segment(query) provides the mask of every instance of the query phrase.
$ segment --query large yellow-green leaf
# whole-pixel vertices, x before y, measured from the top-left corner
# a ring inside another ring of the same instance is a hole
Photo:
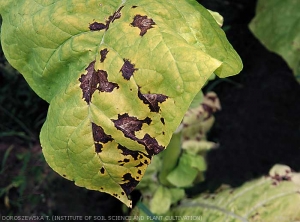
[[[29,84],[38,95],[50,103],[47,119],[42,129],[40,138],[46,160],[53,169],[66,178],[74,181],[79,186],[110,193],[130,207],[128,196],[141,179],[152,156],[163,150],[168,144],[173,133],[179,124],[194,97],[214,71],[220,78],[236,74],[241,70],[242,65],[239,57],[227,40],[225,35],[209,12],[193,0],[118,0],[60,0],[9,0],[0,2],[0,12],[3,19],[1,38],[3,49],[9,62],[22,73]]]
[[[300,12],[300,4],[299,0],[259,0],[257,4],[256,15],[249,25],[250,29],[254,34],[269,50],[274,52],[282,56],[289,66],[293,71],[298,81],[300,81]]]

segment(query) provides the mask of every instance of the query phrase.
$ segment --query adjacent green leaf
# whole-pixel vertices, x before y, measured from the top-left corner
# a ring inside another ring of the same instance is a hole
[[[172,184],[175,186],[180,187],[188,187],[192,185],[197,176],[200,170],[200,172],[202,172],[206,170],[206,165],[205,160],[203,156],[197,156],[185,153],[180,157],[178,166],[167,176],[167,180]]]
[[[46,160],[52,168],[65,178],[72,180],[79,186],[112,194],[127,205],[132,206],[128,196],[141,179],[152,157],[166,147],[193,99],[207,80],[214,72],[221,77],[233,75],[241,71],[242,65],[239,57],[227,40],[224,33],[209,12],[193,0],[154,0],[150,2],[145,0],[93,0],[89,1],[79,0],[17,0],[0,1],[0,12],[3,19],[1,34],[1,43],[5,54],[9,62],[24,75],[29,84],[38,95],[50,103],[47,119],[42,129],[40,138]]]
[[[281,222],[296,221],[300,220],[300,213],[299,209],[300,201],[300,185],[294,182],[294,177],[298,177],[298,174],[290,171],[288,167],[279,166],[275,166],[271,169],[269,177],[265,177],[246,183],[242,186],[236,189],[228,188],[215,194],[203,194],[199,197],[195,199],[187,199],[178,207],[173,210],[173,215],[180,215],[178,222],[179,221],[190,221],[184,217],[186,216],[195,215],[201,216],[201,220],[209,222],[228,221],[259,221],[268,222],[279,221]],[[281,169],[285,169],[287,171],[282,171]],[[278,172],[274,174],[273,172]]]
[[[300,4],[298,0],[259,0],[257,4],[256,15],[249,25],[250,29],[254,34],[269,50],[274,52],[282,56],[293,71],[298,81],[300,81],[300,12]]]
[[[172,200],[172,196],[170,190],[167,188],[163,186],[159,186],[154,195],[150,203],[150,209],[152,213],[157,214],[162,214],[166,213],[169,209],[171,205]]]

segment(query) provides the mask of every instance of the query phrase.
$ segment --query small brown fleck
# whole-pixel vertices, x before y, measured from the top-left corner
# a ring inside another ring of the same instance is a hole
[[[141,31],[140,32],[140,36],[142,36],[150,29],[154,27],[151,25],[155,25],[155,23],[152,19],[147,17],[148,16],[135,15],[133,22],[130,24],[134,27],[138,27]]]
[[[135,5],[130,8],[137,8],[139,6],[135,6]]]
[[[105,168],[103,167],[102,166],[100,170],[101,174],[104,174],[105,172]]]
[[[139,164],[134,167],[138,168],[141,167],[145,164],[141,162]]]
[[[165,124],[164,118],[160,118],[160,122],[161,121],[164,126]]]

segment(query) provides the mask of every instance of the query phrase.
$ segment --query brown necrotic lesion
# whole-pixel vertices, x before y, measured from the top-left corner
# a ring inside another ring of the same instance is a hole
[[[138,92],[138,98],[142,100],[144,104],[146,104],[148,105],[151,112],[159,112],[160,109],[159,104],[160,103],[162,103],[166,101],[168,97],[162,94],[150,94],[152,93],[142,94],[139,89]]]
[[[134,27],[138,27],[140,30],[140,36],[142,36],[146,34],[149,29],[154,28],[153,25],[155,25],[155,23],[152,19],[145,15],[144,16],[137,14],[134,18],[132,23],[130,24]]]
[[[100,31],[106,29],[104,30],[108,30],[111,23],[112,23],[117,19],[121,18],[121,11],[124,6],[121,6],[118,10],[113,13],[113,15],[109,16],[107,20],[106,19],[105,24],[103,23],[96,22],[96,21],[89,25],[89,29],[92,31]]]
[[[124,63],[120,70],[121,73],[122,71],[122,77],[123,75],[124,79],[129,80],[135,71],[139,69],[135,68],[135,64],[133,64],[127,59],[123,59]]]
[[[135,132],[140,130],[142,129],[142,125],[145,123],[149,125],[151,123],[151,119],[149,118],[148,117],[143,120],[139,120],[138,118],[131,116],[128,115],[128,113],[121,114],[123,115],[118,114],[118,119],[114,120],[111,121],[113,121],[115,126],[118,130],[122,131],[125,136],[133,140],[138,140],[135,135]]]
[[[109,52],[107,48],[105,48],[101,50],[100,53],[101,59],[100,57],[100,62],[103,63],[106,58],[106,57],[108,53]]]
[[[92,130],[94,142],[95,148],[95,152],[98,153],[102,152],[103,144],[107,143],[114,140],[113,139],[113,138],[105,133],[103,128],[94,123],[92,123]]]
[[[108,81],[108,75],[106,71],[104,70],[95,70],[95,61],[94,61],[90,63],[86,69],[87,73],[86,74],[82,74],[79,80],[81,82],[80,87],[82,90],[83,94],[83,98],[87,103],[88,105],[91,101],[91,100],[93,93],[97,90],[99,90],[99,92],[112,92],[115,88],[119,88],[118,84]]]

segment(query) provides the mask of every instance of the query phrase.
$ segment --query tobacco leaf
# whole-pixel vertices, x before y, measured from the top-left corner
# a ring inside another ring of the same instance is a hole
[[[194,97],[213,73],[223,77],[236,74],[241,70],[242,64],[239,57],[227,40],[225,35],[209,12],[194,0],[158,0],[150,2],[145,0],[112,1],[108,0],[97,1],[69,0],[62,1],[48,0],[9,0],[0,2],[0,11],[3,21],[1,35],[1,41],[6,58],[17,69],[21,72],[33,90],[42,98],[50,103],[48,114],[40,135],[44,155],[47,162],[54,170],[67,179],[75,181],[76,185],[108,193],[119,199],[128,206],[132,206],[128,196],[141,179],[152,157],[166,147]]]

